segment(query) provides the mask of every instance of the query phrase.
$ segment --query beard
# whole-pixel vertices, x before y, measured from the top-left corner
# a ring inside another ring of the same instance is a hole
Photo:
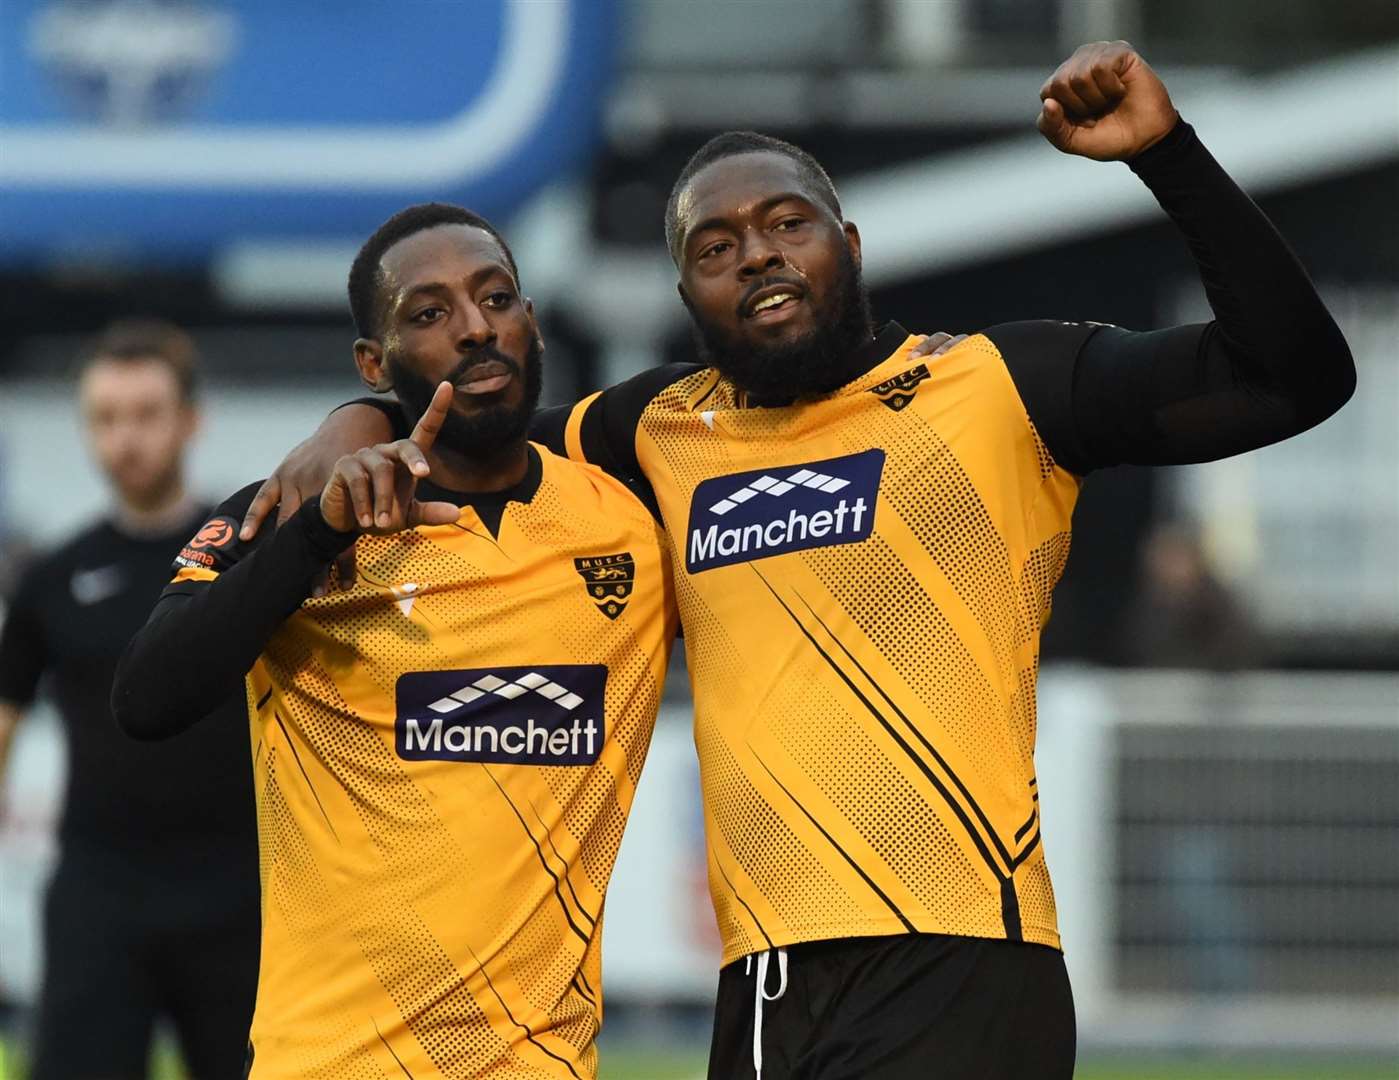
[[[846,245],[840,256],[839,274],[834,291],[835,303],[817,315],[817,326],[793,341],[769,346],[743,344],[712,323],[708,323],[691,307],[697,349],[702,359],[760,404],[779,404],[827,395],[865,372],[865,361],[859,349],[874,337],[869,299],[860,270]]]
[[[488,405],[468,415],[449,410],[436,440],[436,444],[474,459],[490,458],[512,450],[525,439],[542,392],[542,342],[536,337],[531,342],[522,365],[489,345],[482,347],[466,358],[445,379],[455,384],[470,367],[487,360],[499,362],[522,382],[523,392],[519,402],[512,406],[503,403]],[[395,358],[389,357],[388,368],[400,404],[411,426],[425,413],[441,380],[430,380]]]

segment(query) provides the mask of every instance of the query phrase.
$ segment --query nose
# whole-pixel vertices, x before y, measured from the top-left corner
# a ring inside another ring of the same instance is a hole
[[[785,259],[781,251],[763,232],[756,230],[748,230],[743,237],[739,270],[740,277],[745,280],[771,272],[785,266]]]
[[[479,307],[473,304],[464,305],[464,318],[458,334],[458,348],[463,352],[494,344],[497,336],[494,329]]]

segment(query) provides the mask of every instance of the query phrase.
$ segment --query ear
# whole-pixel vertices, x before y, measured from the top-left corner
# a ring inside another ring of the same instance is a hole
[[[368,387],[376,393],[384,393],[393,389],[392,382],[385,359],[382,344],[375,339],[359,338],[354,343],[354,359],[362,381]]]
[[[677,293],[688,311],[693,312],[693,305],[686,292],[682,281],[677,281],[676,286]]]
[[[527,316],[534,341],[538,344],[541,356],[545,350],[545,344],[536,317],[532,298],[522,297],[522,306]]]
[[[847,221],[842,225],[853,260],[857,267],[862,267],[861,240],[858,228],[853,222]]]

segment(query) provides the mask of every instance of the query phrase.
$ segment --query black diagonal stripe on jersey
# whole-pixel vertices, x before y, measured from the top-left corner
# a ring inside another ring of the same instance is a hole
[[[553,854],[564,867],[564,875],[563,879],[578,911],[587,919],[591,928],[595,928],[597,920],[586,908],[578,897],[568,874],[568,863],[557,850],[552,837],[552,832],[541,816],[531,800],[526,800],[532,812],[544,831],[544,835]]]
[[[1003,924],[1008,941],[1019,942],[1024,941],[1019,907],[1018,896],[1015,889],[1014,879],[1012,875],[1001,881],[1001,899]]]
[[[897,917],[909,933],[917,933],[915,927],[850,854],[846,852],[807,809],[803,803],[794,796],[755,754],[755,758],[770,778],[804,814],[832,846],[848,863],[874,892]]]
[[[338,835],[304,766],[301,761],[294,742],[289,734],[279,713],[274,710],[274,717],[286,740],[286,744],[292,755],[333,837],[339,842]]]
[[[468,943],[466,947],[491,992],[510,1021],[524,1033],[526,1039],[543,1053],[564,1065],[576,1080],[583,1080],[567,1059],[556,1054],[540,1043],[531,1029],[515,1017],[494,985],[486,969]]]
[[[749,915],[770,950],[775,947],[771,938],[767,933],[751,908],[742,897],[733,883],[723,869],[716,852],[714,858],[714,864],[720,875],[728,886],[731,893]]]
[[[1031,839],[1015,860],[1014,864],[1017,869],[1038,846],[1041,840],[1042,833],[1037,829]]]
[[[1011,857],[989,820],[964,784],[942,755],[899,707],[804,599],[796,594],[812,616],[912,733],[950,779],[978,819],[1007,868],[1011,867]],[[990,856],[979,839],[979,835],[961,813],[958,805],[949,798],[983,854],[990,862]],[[901,741],[900,743],[930,779],[932,775],[924,762]],[[992,860],[992,868],[1000,878],[1006,876]],[[939,785],[939,789],[946,796],[945,790]]]
[[[1030,829],[1034,825],[1037,818],[1037,807],[1033,808],[1029,817],[1025,823],[1018,829],[1014,835],[1014,843],[1019,844],[1022,838]]]
[[[591,1005],[596,1007],[597,1003],[590,986],[582,975],[581,970],[575,973],[572,983],[575,990]]]
[[[381,1043],[388,1052],[408,1080],[414,1080],[413,1076],[406,1066],[399,1057],[377,1027],[377,1022],[371,1017],[371,1023]]]
[[[256,704],[255,709],[256,712],[260,712],[270,698],[273,692],[271,686]]]
[[[589,936],[576,924],[572,913],[562,894],[559,877],[550,866],[537,840],[523,817],[505,790],[486,765],[482,764],[482,769],[492,781],[519,821],[535,849],[541,865],[553,882],[553,890],[570,927],[586,946],[589,942]]]
[[[816,640],[797,616],[780,597],[759,571],[758,576],[816,650],[896,743],[917,766],[956,815],[986,863],[998,880],[1004,880],[1006,876],[965,811],[941,780],[874,705]],[[866,678],[878,689],[878,684],[865,673]]]

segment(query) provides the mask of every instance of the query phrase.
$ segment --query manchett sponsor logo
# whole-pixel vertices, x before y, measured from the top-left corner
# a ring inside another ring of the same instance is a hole
[[[686,551],[687,569],[692,573],[804,549],[858,542],[871,534],[885,452],[875,449],[843,457],[713,478],[698,485],[692,497]]]
[[[398,755],[407,760],[438,760],[508,764],[557,765],[584,765],[596,762],[605,738],[604,710],[607,670],[605,665],[550,665],[406,673],[397,681],[395,739]]]

